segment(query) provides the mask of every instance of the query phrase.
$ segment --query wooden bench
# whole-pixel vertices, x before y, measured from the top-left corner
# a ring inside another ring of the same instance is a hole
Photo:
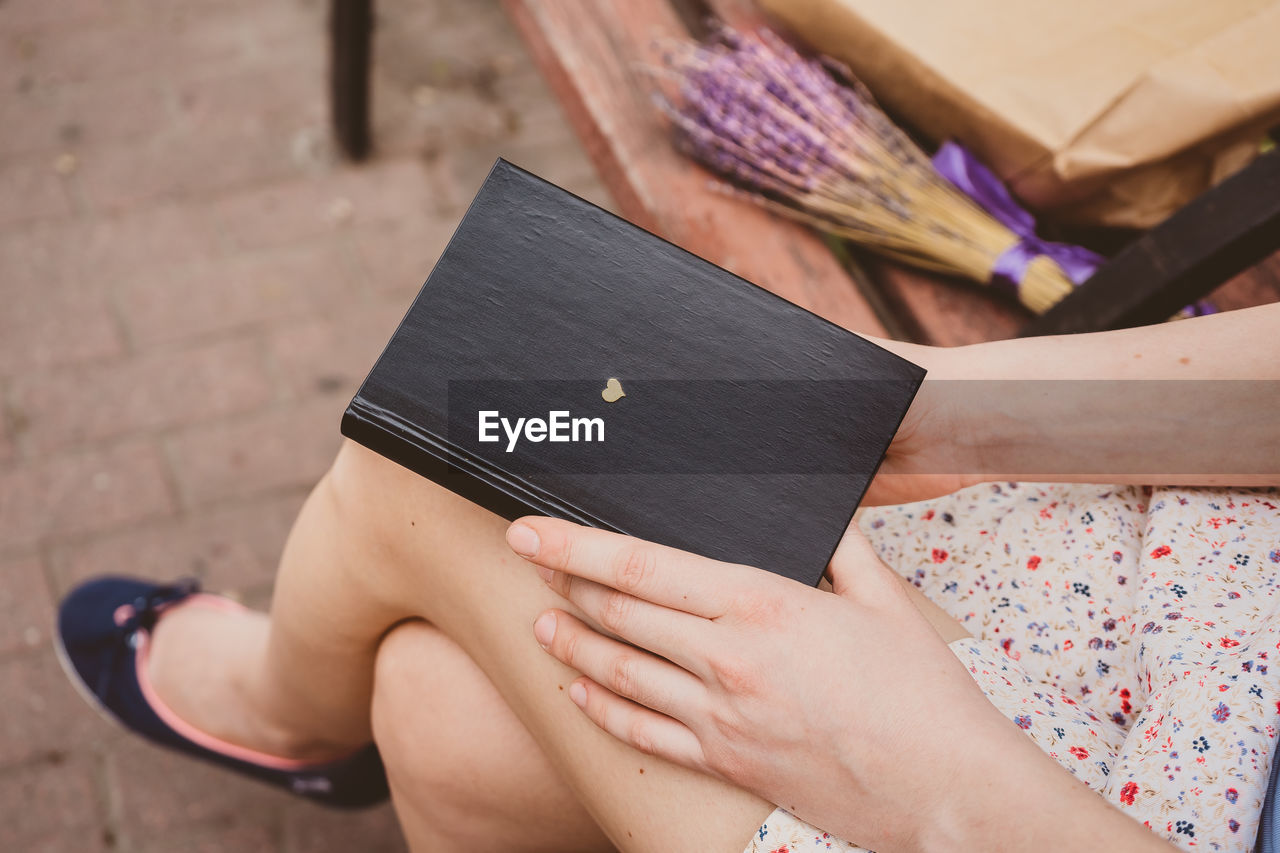
[[[1153,322],[1229,280],[1212,295],[1219,308],[1228,309],[1280,300],[1280,254],[1254,266],[1280,247],[1280,152],[1261,159],[1244,174],[1218,188],[1120,254],[1058,308],[1034,322],[1022,307],[977,286],[914,270],[820,237],[812,231],[709,189],[709,175],[672,148],[669,131],[653,105],[642,67],[658,65],[655,41],[699,35],[709,14],[743,29],[765,23],[749,0],[502,0],[623,216],[659,235],[853,331],[946,346],[1017,336],[1021,333],[1075,332]],[[372,0],[331,0],[331,87],[336,132],[345,149],[356,158],[369,151],[367,84]]]

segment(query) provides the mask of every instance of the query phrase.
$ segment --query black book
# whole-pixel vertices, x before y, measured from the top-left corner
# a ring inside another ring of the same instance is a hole
[[[923,378],[923,369],[500,159],[484,183],[431,274],[343,417],[342,434],[506,518],[539,513],[628,534],[724,560],[749,564],[816,585]]]

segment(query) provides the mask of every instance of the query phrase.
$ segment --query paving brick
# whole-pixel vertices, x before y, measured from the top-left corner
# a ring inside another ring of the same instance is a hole
[[[272,387],[264,367],[256,340],[243,338],[172,352],[160,352],[100,367],[78,368],[20,377],[10,386],[9,411],[26,424],[28,451],[39,453],[145,431],[200,422],[261,407],[272,398]]]
[[[286,57],[303,56],[322,68],[327,67],[327,32],[328,4],[314,0],[297,0],[291,3],[286,2],[266,4],[258,3],[253,5],[253,25],[248,34],[250,50],[253,56],[260,60],[277,61]],[[385,5],[377,7],[378,16],[375,22],[375,32],[381,29],[387,22]],[[317,88],[323,88],[326,72],[322,71],[315,77]],[[153,5],[165,0],[142,0]],[[224,6],[220,2],[217,7],[219,13],[224,13]],[[233,0],[237,3],[246,3],[252,0]],[[196,0],[202,4],[211,0]]]
[[[83,270],[80,275],[106,290],[102,285],[163,268],[208,261],[222,254],[219,232],[208,202],[198,201],[165,203],[107,216],[94,217],[77,237],[80,242],[77,254]]]
[[[59,130],[62,125],[61,99],[57,89],[39,89],[29,86],[16,92],[6,92],[4,99],[0,101],[0,124],[6,131],[0,138],[0,156],[45,152],[47,157],[50,152],[59,150],[66,143]]]
[[[311,245],[168,269],[155,269],[118,283],[117,291],[119,310],[133,340],[141,346],[180,340],[252,326],[275,320],[326,311],[341,303],[352,287],[346,261],[339,248],[331,245]]]
[[[435,217],[421,217],[411,220],[403,220],[387,227],[359,231],[354,237],[360,262],[371,287],[377,292],[411,299],[420,289],[448,242],[457,225],[457,220]]]
[[[101,840],[103,828],[101,812],[88,760],[78,759],[43,764],[0,775],[0,849],[11,851],[25,851],[59,849],[50,845],[58,837],[79,836],[84,843],[83,850],[94,849],[93,839]]]
[[[156,133],[173,123],[173,118],[160,81],[149,76],[121,78],[93,79],[58,85],[34,86],[0,101],[0,126],[6,129],[0,137],[0,155],[41,153],[47,162],[63,151],[79,154],[97,144],[133,140]],[[107,7],[99,0],[92,0],[98,7]],[[43,4],[55,9],[58,4]]]
[[[390,805],[356,813],[337,813],[322,810],[312,805],[299,803],[286,809],[284,819],[284,853],[341,853],[358,850],[362,853],[404,853],[408,849],[402,836],[393,810]]]
[[[89,205],[100,211],[120,210],[155,201],[194,196],[276,180],[298,173],[306,163],[300,165],[294,151],[297,134],[316,125],[300,122],[296,125],[268,130],[229,124],[203,131],[175,129],[135,142],[100,146],[82,156],[75,177]]]
[[[112,853],[118,849],[115,833],[109,827],[87,830],[82,830],[71,827],[63,827],[44,837],[24,842],[23,853]]]
[[[107,309],[107,294],[86,276],[84,261],[76,249],[84,245],[87,227],[77,222],[43,222],[5,229],[0,235],[0,279],[3,283],[3,308],[0,312],[0,376],[11,375],[25,369],[106,357],[121,352],[122,345],[117,324]]]
[[[75,690],[57,662],[52,650],[0,661],[0,696],[4,697],[5,711],[0,717],[0,768],[7,774],[13,772],[12,765],[22,763],[25,768],[19,772],[29,772],[31,765],[63,762],[70,756],[86,754],[89,747],[106,739],[114,740],[117,730],[91,709]]]
[[[440,155],[441,165],[440,173],[447,178],[440,194],[454,204],[450,215],[455,219],[459,217],[489,171],[495,157],[500,156],[577,194],[599,206],[613,210],[612,201],[600,185],[588,160],[566,165],[563,156],[565,141],[562,134],[553,132],[554,123],[548,120],[545,131],[537,127],[529,128],[496,140],[488,140],[465,146],[451,145]]]
[[[89,228],[81,221],[29,222],[19,226],[12,225],[0,231],[0,269],[4,275],[5,309],[9,310],[31,306],[51,297],[63,302],[67,296],[74,296],[94,304],[105,304],[105,298],[85,286],[85,264],[78,250],[85,245]]]
[[[34,463],[21,464],[0,473],[0,517],[5,521],[0,527],[0,549],[29,547],[53,535],[70,536],[89,533],[171,513],[172,502],[161,457],[154,446],[144,443],[130,443],[101,451],[72,454]]]
[[[140,840],[136,848],[141,853],[171,853],[177,849],[185,853],[277,853],[279,848],[278,833],[274,827],[258,824],[229,825],[218,823],[209,826],[187,827],[175,827],[173,831],[160,834]]]
[[[0,467],[11,461],[14,457],[16,452],[12,440],[9,436],[8,431],[9,429],[6,423],[5,413],[0,409]],[[3,400],[3,391],[0,387],[0,400]],[[0,369],[0,377],[4,374]]]
[[[85,264],[79,251],[86,243],[89,226],[79,219],[29,222],[0,229],[0,269],[4,275],[5,308],[24,307],[51,297],[58,301],[72,294],[94,304],[106,304],[105,296],[96,293],[84,283]]]
[[[0,561],[0,656],[15,651],[35,648],[49,641],[52,635],[54,612],[40,559],[33,556]]]
[[[350,397],[366,376],[410,305],[411,297],[384,297],[354,308],[337,317],[318,318],[289,325],[273,333],[269,341],[269,351],[276,370],[294,399],[303,399],[321,392]]]
[[[460,124],[444,116],[440,132],[445,138],[440,147],[444,173],[454,179],[457,188],[450,195],[459,207],[465,206],[496,158],[500,156],[561,185],[573,183],[590,189],[589,200],[597,203],[610,201],[596,178],[593,165],[588,158],[566,158],[565,118],[558,104],[536,95],[542,84],[535,69],[525,66],[523,59],[513,70],[494,76],[492,86],[494,100],[489,107],[493,124],[487,132],[474,130],[467,134],[465,145],[448,137],[462,133]],[[456,110],[469,111],[467,102],[452,106]]]
[[[303,487],[289,494],[259,499],[132,528],[122,532],[110,533],[79,543],[56,547],[50,559],[59,596],[81,580],[95,576],[120,572],[166,582],[183,575],[196,575],[212,591],[237,593],[264,587],[273,581],[285,539],[307,492]]]
[[[303,488],[313,486],[328,468],[341,442],[338,424],[348,399],[331,396],[312,400],[297,406],[184,431],[167,442],[169,454],[184,502],[189,507],[198,507],[229,499],[241,499],[276,490]]]
[[[355,169],[346,166],[321,175],[306,176],[287,182],[255,188],[221,197],[213,204],[214,212],[225,233],[241,248],[255,248],[280,245],[316,237],[326,237],[355,228],[381,227],[429,213],[433,195],[427,167],[415,161],[393,160]]]
[[[38,219],[69,216],[74,210],[65,184],[67,179],[53,168],[57,152],[9,157],[0,163],[0,227]]]
[[[548,109],[558,118],[556,103],[547,97],[544,85],[498,6],[473,4],[464,16],[455,16],[455,9],[434,9],[423,4],[393,28],[382,31],[378,48],[379,68],[393,84],[381,92],[376,120],[379,149],[401,153],[429,150],[438,153],[470,152],[488,168],[496,155],[510,156],[531,116]],[[557,128],[562,151],[577,151],[560,120]],[[551,173],[560,176],[567,165],[586,158],[560,157]]]
[[[191,830],[193,824],[269,824],[271,814],[289,802],[290,795],[224,769],[129,737],[104,756],[105,778],[119,798],[120,826],[137,846],[147,849],[166,838],[171,840],[184,834],[174,830]]]
[[[412,83],[426,83],[442,87],[471,88],[490,94],[492,90],[492,71],[514,71],[514,65],[524,58],[525,53],[500,4],[440,2],[435,4],[406,3],[395,10],[395,25],[380,29],[378,45],[380,65],[392,85],[385,87],[391,91],[411,91]],[[548,101],[545,88],[537,92],[541,101]],[[537,74],[525,58],[525,71]]]
[[[176,4],[171,0],[132,0],[131,8],[137,19],[145,21],[168,16],[189,16],[195,14],[206,14],[212,11],[236,10],[242,18],[251,21],[256,20],[256,15],[245,14],[250,10],[260,6],[260,0],[185,0],[180,4]],[[278,4],[291,10],[296,28],[299,15],[305,11],[305,6],[312,5],[311,0],[297,0]]]
[[[499,151],[492,146],[511,135],[513,119],[511,111],[504,105],[491,99],[479,97],[474,91],[453,87],[433,87],[428,84],[416,86],[413,92],[401,91],[379,100],[379,110],[373,117],[374,134],[379,150],[398,155],[451,150],[455,146],[483,146],[494,154],[488,158],[490,164]]]
[[[26,369],[83,362],[115,356],[122,352],[123,344],[115,317],[103,306],[74,302],[60,306],[52,297],[47,303],[15,307],[10,311],[0,311],[0,377],[15,375]]]
[[[43,0],[7,0],[4,4],[4,28],[9,33],[36,32],[47,29],[64,30],[106,21],[112,13],[112,7],[98,0],[62,0],[54,5]]]
[[[105,26],[29,31],[0,41],[0,64],[39,85],[130,75],[144,75],[160,66],[175,70],[202,64],[233,64],[250,56],[249,22],[232,10],[224,14],[211,9],[196,16],[153,16],[148,20],[132,20],[130,15],[113,14]]]
[[[292,55],[253,63],[229,66],[201,66],[170,78],[168,82],[176,120],[184,130],[205,133],[228,125],[251,131],[267,131],[280,126],[324,123],[327,115],[325,77],[326,71],[323,59],[313,53],[307,56]]]

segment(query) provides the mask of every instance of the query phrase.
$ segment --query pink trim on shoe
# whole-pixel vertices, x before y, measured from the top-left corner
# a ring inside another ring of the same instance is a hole
[[[282,771],[299,771],[329,763],[278,757],[228,742],[197,729],[181,719],[160,698],[149,680],[148,669],[150,631],[139,631],[136,635],[136,676],[143,696],[157,716],[168,726],[181,736],[208,750],[243,761]],[[166,613],[193,604],[230,611],[239,611],[246,608],[224,597],[205,593],[198,593],[163,609]],[[340,756],[329,761],[337,761],[348,756]]]

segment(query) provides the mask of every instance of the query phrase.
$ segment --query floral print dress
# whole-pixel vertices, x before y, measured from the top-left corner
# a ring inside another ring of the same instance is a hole
[[[1280,716],[1280,491],[1016,484],[989,484],[923,503],[862,510],[858,521],[884,559],[967,628],[974,637],[949,644],[991,701],[1045,751],[1101,796],[1154,831],[1187,850],[1249,850],[1255,842]],[[813,850],[860,851],[778,808],[756,832],[745,853],[789,853]]]

